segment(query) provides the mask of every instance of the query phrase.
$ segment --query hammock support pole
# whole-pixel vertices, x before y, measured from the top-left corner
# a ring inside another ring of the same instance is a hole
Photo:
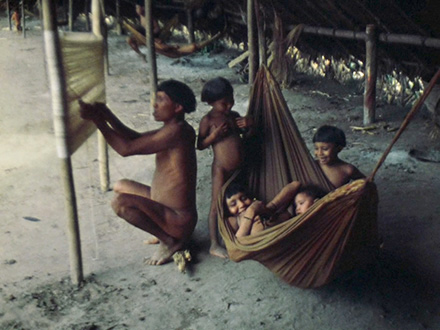
[[[267,56],[266,43],[265,32],[264,13],[262,16],[263,11],[259,9],[259,0],[255,0],[255,8],[257,27],[258,35],[258,39],[259,51],[258,49],[259,57],[259,66],[263,65],[267,65]]]
[[[120,14],[120,0],[116,0],[115,6],[116,16],[116,27],[117,35],[121,35],[122,34],[122,30]]]
[[[22,0],[21,3],[21,14],[22,30],[23,38],[26,38],[26,24],[25,15],[24,0]]]
[[[376,92],[377,70],[377,35],[376,30],[376,26],[371,24],[366,27],[366,53],[365,76],[364,106],[363,123],[366,126],[371,124],[375,121],[376,101]]]
[[[52,107],[57,151],[61,167],[61,175],[64,187],[65,206],[67,213],[67,232],[69,249],[71,280],[73,284],[78,285],[84,280],[83,273],[81,247],[76,200],[72,170],[71,160],[66,138],[67,105],[66,88],[62,63],[60,47],[55,14],[55,7],[52,0],[43,0],[42,6],[44,30],[44,40],[47,68],[52,99]]]
[[[152,16],[152,0],[145,0],[145,11],[146,25],[145,29],[146,31],[146,36],[147,56],[149,67],[150,89],[150,110],[153,111],[156,100],[157,84],[157,73],[156,56],[154,40]]]
[[[256,0],[247,0],[247,24],[248,46],[249,54],[248,61],[249,71],[248,78],[248,82],[249,86],[252,86],[256,75],[257,69],[257,42],[255,32],[255,16],[254,12],[255,8],[254,1]]]
[[[73,23],[74,25],[73,18],[73,0],[69,0],[68,6],[69,4],[68,13],[68,27],[69,31],[73,31]]]
[[[186,11],[187,21],[187,26],[189,35],[188,39],[189,43],[195,43],[194,25],[192,11],[191,9],[187,9]]]
[[[98,140],[98,158],[100,177],[100,183],[101,191],[105,192],[109,190],[109,177],[108,154],[108,145],[104,137],[100,131],[97,132]],[[98,36],[102,36],[102,20],[100,4],[100,0],[92,0],[92,13],[93,21],[92,30],[93,34]]]
[[[6,7],[8,19],[9,32],[10,31],[12,30],[11,18],[10,11],[10,7],[9,0],[7,0],[6,3]]]

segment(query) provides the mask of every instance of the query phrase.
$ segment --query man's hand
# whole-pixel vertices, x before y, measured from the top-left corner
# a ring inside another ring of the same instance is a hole
[[[80,117],[86,120],[93,120],[106,117],[105,116],[105,114],[108,110],[107,106],[103,103],[93,103],[95,104],[86,103],[81,100],[79,100],[80,110]]]

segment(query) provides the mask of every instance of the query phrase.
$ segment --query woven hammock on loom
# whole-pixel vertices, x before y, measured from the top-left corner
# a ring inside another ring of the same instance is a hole
[[[177,58],[191,54],[204,48],[221,37],[222,33],[221,31],[209,39],[199,43],[192,43],[184,45],[171,45],[167,44],[162,41],[161,36],[157,39],[156,38],[154,44],[155,46],[155,51],[160,54],[172,58]],[[134,24],[127,20],[122,21],[123,26],[136,40],[140,45],[146,45],[146,39],[145,35],[139,32],[136,28]]]
[[[85,102],[90,103],[99,102],[106,103],[105,86],[104,61],[104,47],[102,37],[98,37],[90,33],[71,32],[60,34],[60,41],[62,62],[66,85],[67,108],[66,129],[65,136],[56,138],[66,139],[69,148],[70,154],[73,154],[87,139],[97,128],[91,121],[81,119],[79,112],[80,108],[78,100],[82,99]]]
[[[230,258],[235,262],[250,259],[260,262],[289,284],[304,288],[312,288],[322,286],[344,271],[368,262],[376,249],[378,240],[377,219],[377,193],[375,184],[364,179],[358,180],[334,190],[320,168],[313,159],[300,134],[282,94],[279,86],[267,68],[262,67],[257,74],[251,94],[248,115],[254,117],[256,136],[247,142],[246,167],[241,173],[236,173],[223,187],[217,206],[219,230],[224,240]],[[258,199],[267,203],[287,184],[293,181],[298,181],[304,184],[314,183],[331,192],[316,202],[303,214],[253,235],[237,238],[224,213],[224,193],[229,183],[237,179],[245,180],[250,192]]]

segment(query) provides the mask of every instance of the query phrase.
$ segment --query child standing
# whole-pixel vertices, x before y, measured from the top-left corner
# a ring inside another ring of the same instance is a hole
[[[328,125],[324,125],[319,128],[313,137],[314,151],[318,163],[326,176],[336,189],[352,180],[360,179],[366,176],[362,173],[353,165],[341,160],[338,156],[339,152],[346,146],[346,140],[344,132],[340,129],[336,127]]]
[[[219,243],[217,225],[217,216],[216,207],[218,195],[223,185],[237,169],[239,169],[243,162],[243,146],[242,139],[240,135],[242,129],[249,127],[251,123],[250,118],[242,117],[236,112],[231,110],[234,104],[233,87],[227,79],[221,77],[217,77],[207,82],[202,89],[201,98],[202,102],[207,102],[212,108],[202,119],[200,123],[197,145],[198,150],[203,150],[212,145],[214,156],[212,167],[212,198],[208,221],[210,237],[210,254],[216,256],[223,258],[228,258],[226,250]]]

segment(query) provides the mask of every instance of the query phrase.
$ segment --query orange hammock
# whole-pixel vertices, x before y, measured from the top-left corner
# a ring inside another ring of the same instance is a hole
[[[204,48],[216,40],[220,38],[223,33],[219,32],[211,38],[205,41],[198,43],[193,43],[182,45],[170,45],[164,42],[159,38],[155,39],[154,43],[155,45],[155,51],[160,54],[172,58],[178,58],[184,56],[189,55]],[[137,41],[141,45],[146,45],[146,38],[143,34],[136,30],[135,26],[130,22],[124,19],[122,22],[124,28],[131,33],[131,34]]]
[[[250,162],[242,173],[236,173],[223,187],[217,204],[219,231],[224,240],[230,259],[237,262],[248,259],[257,260],[289,284],[303,288],[314,288],[324,285],[343,272],[371,261],[378,246],[377,209],[378,195],[373,179],[377,170],[384,161],[387,154],[408,123],[412,115],[422,104],[430,90],[425,92],[422,98],[411,111],[402,125],[391,145],[382,157],[369,179],[360,179],[332,191],[315,203],[303,214],[253,235],[237,238],[224,213],[224,192],[229,184],[240,176],[246,180],[250,191],[259,199],[268,202],[288,183],[295,180],[305,183],[316,183],[330,191],[332,187],[311,156],[290,113],[279,86],[267,68],[262,67],[257,74],[251,94],[248,115],[253,117],[258,135],[254,140],[248,142],[247,150],[252,150],[252,155],[246,155]],[[440,76],[440,69],[436,76]]]

